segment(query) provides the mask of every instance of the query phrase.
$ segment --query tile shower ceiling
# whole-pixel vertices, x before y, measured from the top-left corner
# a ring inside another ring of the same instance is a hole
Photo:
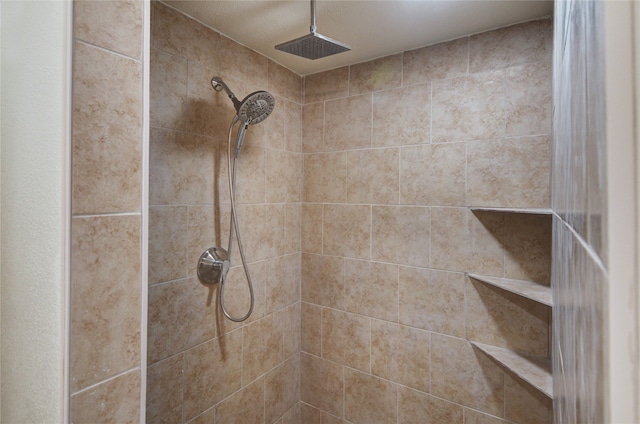
[[[167,1],[166,3],[209,26],[226,36],[264,55],[301,75],[306,75],[372,59],[511,24],[550,15],[553,11],[553,1],[507,1],[503,0],[449,1],[418,0],[354,1],[339,1],[319,0],[316,4],[317,32],[352,46],[352,51],[312,61],[275,50],[275,45],[309,33],[310,13],[310,2],[306,0],[275,1],[271,0],[249,1],[232,1],[210,0],[206,1]]]

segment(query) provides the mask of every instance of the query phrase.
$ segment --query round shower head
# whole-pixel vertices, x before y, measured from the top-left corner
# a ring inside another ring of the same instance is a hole
[[[270,115],[275,106],[275,99],[269,92],[263,91],[257,91],[245,97],[237,108],[237,113],[238,117],[243,123],[252,124],[260,123]]]

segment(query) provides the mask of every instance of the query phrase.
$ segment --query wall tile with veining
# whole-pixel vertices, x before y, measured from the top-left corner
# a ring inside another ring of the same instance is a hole
[[[403,61],[403,85],[407,86],[466,75],[468,72],[468,50],[469,40],[467,36],[459,39],[404,52]]]
[[[305,155],[303,167],[304,172],[303,181],[303,201],[310,202],[321,202],[342,203],[346,202],[347,196],[347,154],[343,152],[332,153]]]
[[[466,147],[464,143],[448,143],[401,148],[400,192],[402,204],[432,206],[462,205],[465,203],[466,173]]]
[[[213,69],[220,69],[220,77],[232,76],[237,79],[243,80],[248,86],[247,94],[254,91],[268,89],[268,59],[264,56],[224,36],[220,36],[218,56],[219,61]]]
[[[311,103],[339,98],[348,96],[349,72],[349,66],[322,72],[304,77],[304,94],[305,96],[304,103]]]
[[[505,418],[510,421],[535,424],[549,424],[553,423],[553,401],[545,395],[517,377],[513,376],[509,373],[505,373]]]
[[[503,416],[504,397],[503,370],[485,355],[473,348],[467,340],[459,339],[437,334],[432,334],[432,379],[431,394],[485,412],[498,416]]]
[[[186,127],[187,111],[187,60],[180,57],[154,48],[151,52],[151,63],[155,64],[150,68],[150,125],[185,131]]]
[[[506,104],[507,136],[547,134],[551,133],[552,97],[552,61],[543,61],[534,63],[507,68]]]
[[[266,149],[266,202],[297,202],[301,201],[302,185],[301,177],[302,173],[303,159],[301,154],[294,153],[277,150]]]
[[[324,308],[322,312],[322,358],[368,372],[370,371],[370,362],[371,340],[370,319],[361,316],[327,308]]]
[[[273,423],[291,409],[299,402],[300,384],[300,360],[299,355],[295,355],[281,364],[270,372],[265,377],[265,422]]]
[[[371,208],[367,205],[324,205],[323,220],[323,252],[329,255],[361,259],[369,259],[371,243],[370,237],[371,231]]]
[[[146,418],[149,423],[157,424],[182,422],[183,360],[183,355],[177,355],[154,364],[148,368],[147,377]]]
[[[344,301],[344,259],[339,257],[308,254],[303,254],[302,261],[302,301],[333,308],[343,309]]]
[[[274,258],[266,260],[265,291],[266,313],[268,314],[279,310],[294,303],[300,299],[300,282],[301,274],[300,263],[301,257],[298,253]]]
[[[302,109],[302,150],[306,153],[314,153],[324,151],[324,136],[325,102],[319,102],[310,104],[304,105]]]
[[[419,422],[425,424],[438,424],[442,423],[455,424],[463,424],[463,408],[453,403],[403,386],[398,386],[398,424],[409,424]]]
[[[188,208],[180,206],[151,206],[149,210],[149,275],[148,279],[150,284],[182,278],[187,276]]]
[[[376,147],[406,145],[424,143],[430,143],[431,129],[431,84],[425,84],[404,88],[398,88],[373,93],[373,134],[372,145]]]
[[[154,2],[153,7],[153,30],[152,38],[154,47],[180,56],[191,61],[199,62],[211,69],[216,68],[216,60],[220,36],[217,32],[203,25],[199,25],[193,20],[159,2]]]
[[[371,329],[371,373],[386,379],[426,392],[430,392],[430,377],[431,333],[403,325],[399,325],[377,320],[372,320]]]
[[[71,315],[71,326],[70,391],[76,391],[128,370],[140,363],[140,307],[141,303],[140,246],[140,215],[112,215],[72,219],[71,227],[71,305],[82,305],[73,309]]]
[[[213,160],[215,153],[215,145],[212,139],[189,134],[156,128],[152,128],[150,138],[150,205],[187,204],[213,204]]]
[[[395,384],[368,374],[353,370],[349,368],[345,368],[345,420],[356,424],[379,423],[391,424],[396,422],[397,416],[397,396],[398,386]]]
[[[292,71],[270,60],[268,62],[268,89],[272,94],[283,97],[291,101],[298,103],[302,103],[302,97],[303,79]]]
[[[137,61],[81,43],[77,41],[74,46],[73,113],[72,183],[73,213],[78,214],[113,212],[131,212],[140,210],[140,184],[141,176],[142,96],[142,65]]]
[[[284,243],[284,254],[301,253],[301,242],[302,220],[302,205],[299,203],[292,203],[285,205]]]
[[[460,273],[448,272],[419,268],[400,267],[399,286],[399,323],[426,330],[460,337],[464,337],[465,285],[464,275]]]
[[[502,139],[468,143],[467,150],[467,201],[469,205],[478,206],[536,208],[548,208],[550,201],[550,164],[549,157],[550,141],[548,136]]]
[[[366,94],[347,98],[327,101],[325,105],[325,136],[324,145],[327,150],[344,150],[371,147],[372,105],[372,94]]]
[[[243,385],[247,384],[276,366],[283,360],[283,349],[282,316],[279,314],[269,314],[263,318],[247,325],[243,328],[242,373],[242,377]]]
[[[284,108],[285,118],[284,147],[285,150],[298,153],[302,152],[302,134],[303,130],[302,125],[302,106],[296,103],[287,101],[282,103],[282,107]]]
[[[242,360],[242,330],[237,330],[200,345],[186,352],[184,378],[190,383],[185,385],[184,392],[184,420],[188,421],[219,402],[241,388]]]
[[[322,242],[323,212],[323,205],[317,204],[310,204],[304,203],[302,206],[302,229],[301,240],[302,252],[309,253],[313,253],[322,254]]]
[[[505,108],[504,104],[505,76],[505,71],[492,71],[478,74],[473,74],[467,77],[460,77],[433,83],[432,94],[433,107],[432,112],[432,142],[437,143],[443,142],[477,140],[505,136]]]
[[[72,395],[70,401],[70,421],[76,423],[91,423],[104,422],[106,416],[114,422],[132,424],[139,422],[140,412],[140,371],[137,369],[112,379],[79,393]]]
[[[264,422],[265,412],[265,402],[264,379],[261,378],[245,386],[240,390],[216,405],[215,410],[215,421],[223,423],[259,423]]]
[[[347,152],[347,203],[370,204],[398,204],[399,156],[399,149],[395,149],[371,149],[352,151]]]
[[[216,337],[215,312],[215,306],[210,298],[215,299],[212,295],[211,289],[203,285],[196,278],[192,277],[183,280],[162,284],[154,285],[149,288],[149,307],[148,360],[151,364],[208,340]]]
[[[300,366],[301,372],[301,391],[300,389],[301,401],[306,403],[322,410],[338,416],[342,416],[344,405],[344,398],[343,394],[344,386],[343,367],[333,362],[314,356],[302,353]]]
[[[398,269],[396,265],[358,260],[345,259],[345,309],[350,312],[394,322],[398,321]]]
[[[356,64],[350,66],[349,84],[349,95],[353,96],[400,86],[402,78],[402,54],[396,54],[366,62]]]
[[[504,266],[504,253],[503,248],[494,234],[503,232],[503,218],[497,214],[473,213],[465,208],[431,208],[431,264],[432,268],[463,272],[471,272],[502,277]]]
[[[470,36],[470,47],[469,51],[470,69],[472,73],[504,68],[510,66],[537,61],[551,59],[553,44],[553,24],[551,19],[541,19]]]
[[[372,211],[372,250],[371,254],[372,260],[401,264],[421,266],[428,266],[430,246],[430,213],[429,208],[419,207],[373,206]]]
[[[143,28],[143,2],[134,0],[100,2],[83,0],[75,1],[73,9],[74,13],[74,37],[87,42],[141,60],[141,53]],[[112,24],[117,21],[117,25]]]
[[[322,338],[321,340],[322,307],[310,303],[302,302],[301,311],[301,351],[317,356],[321,356],[321,348]]]

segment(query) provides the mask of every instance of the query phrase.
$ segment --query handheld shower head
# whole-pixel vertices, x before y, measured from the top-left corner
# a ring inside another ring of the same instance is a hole
[[[267,118],[275,108],[275,99],[271,94],[265,91],[257,91],[250,94],[241,101],[240,105],[237,109],[237,115],[242,122],[250,124],[256,124],[261,122]]]
[[[233,103],[239,120],[244,123],[250,125],[259,123],[266,119],[271,113],[275,106],[275,98],[268,91],[257,91],[250,94],[240,101],[237,98],[220,77],[214,77],[211,81],[213,88],[217,91],[224,89]]]

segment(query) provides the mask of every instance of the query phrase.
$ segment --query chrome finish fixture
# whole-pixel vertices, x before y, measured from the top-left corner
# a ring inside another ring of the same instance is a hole
[[[227,251],[220,247],[211,247],[202,253],[198,262],[197,271],[197,275],[201,283],[211,285],[221,283],[226,278],[230,265],[229,256]]]
[[[311,0],[311,15],[310,34],[297,38],[293,40],[276,45],[275,48],[281,51],[309,59],[314,60],[351,50],[350,46],[330,38],[321,34],[317,33],[316,20],[316,13],[315,0]]]
[[[228,248],[213,247],[204,252],[201,256],[198,263],[198,277],[202,283],[210,285],[220,283],[219,298],[221,309],[225,316],[232,321],[239,322],[245,321],[252,313],[254,305],[254,297],[253,286],[242,243],[238,226],[235,201],[235,192],[237,161],[244,138],[249,125],[261,122],[269,116],[275,107],[275,99],[271,94],[265,91],[259,91],[252,93],[240,102],[220,77],[214,77],[211,81],[212,87],[217,91],[224,90],[232,101],[237,112],[229,127],[228,138],[228,174],[231,209],[231,221],[230,226]],[[250,294],[250,307],[245,316],[239,318],[231,316],[226,309],[224,299],[225,282],[230,265],[230,254],[232,248],[234,233],[237,243]],[[236,138],[235,149],[236,154],[232,155],[231,137],[234,127],[237,122],[241,122]]]
[[[238,119],[242,122],[250,125],[259,123],[266,119],[273,110],[275,106],[275,98],[269,92],[263,91],[257,91],[250,94],[240,102],[235,95],[224,82],[220,77],[214,77],[211,81],[212,86],[216,91],[220,91],[224,89],[228,96],[232,101],[236,110]]]

